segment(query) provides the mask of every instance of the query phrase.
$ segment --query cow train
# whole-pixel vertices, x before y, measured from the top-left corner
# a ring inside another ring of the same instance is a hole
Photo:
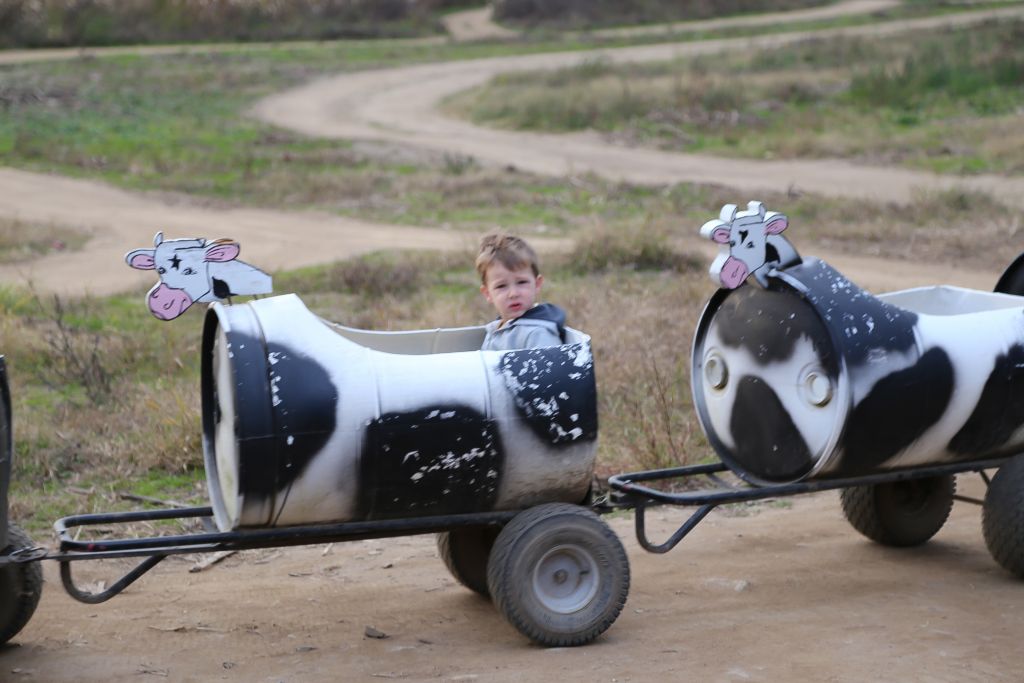
[[[838,488],[850,524],[875,541],[891,545],[922,544],[940,529],[953,505],[956,473],[980,472],[987,483],[982,525],[986,543],[996,562],[1024,578],[1024,433],[1024,297],[1024,256],[1009,267],[993,293],[940,285],[872,296],[820,259],[802,257],[784,235],[788,218],[751,201],[745,210],[729,204],[699,232],[720,247],[709,273],[718,287],[698,321],[691,354],[691,383],[696,415],[722,466],[693,466],[705,474],[729,469],[741,480],[701,499],[699,511],[659,550],[642,537],[643,507],[652,502],[690,504],[686,498],[614,482],[677,478],[683,467],[611,477],[611,488],[626,495],[597,498],[593,489],[597,431],[597,390],[589,336],[571,328],[560,347],[483,352],[484,327],[385,332],[352,329],[317,317],[292,293],[227,306],[228,296],[270,294],[271,276],[238,259],[240,246],[229,240],[155,238],[153,247],[127,253],[127,264],[160,276],[147,296],[147,309],[162,321],[177,318],[195,302],[211,302],[203,329],[201,386],[203,443],[210,507],[154,512],[162,518],[211,517],[219,532],[132,541],[78,541],[65,532],[71,527],[138,519],[125,513],[58,520],[60,552],[38,551],[20,529],[8,524],[6,495],[12,451],[10,397],[0,356],[0,643],[14,636],[31,617],[41,589],[40,559],[57,559],[67,592],[86,603],[107,600],[169,554],[437,532],[439,554],[455,578],[466,587],[490,598],[519,633],[544,646],[580,645],[609,629],[626,603],[630,577],[628,559],[618,538],[596,513],[635,506],[638,539],[649,551],[666,552],[718,504],[815,490]],[[99,595],[82,591],[71,580],[70,561],[104,556],[146,556],[144,563]]]
[[[822,260],[799,257],[782,235],[788,219],[752,201],[747,212],[728,205],[719,220],[706,223],[701,234],[724,246],[710,273],[723,286],[708,304],[698,324],[691,358],[696,409],[701,423],[718,455],[739,474],[759,484],[788,482],[811,477],[855,476],[918,465],[979,460],[1020,450],[1024,440],[1024,401],[1013,400],[1024,388],[1024,299],[1007,293],[974,291],[942,284],[872,296]],[[766,286],[740,287],[749,272]]]

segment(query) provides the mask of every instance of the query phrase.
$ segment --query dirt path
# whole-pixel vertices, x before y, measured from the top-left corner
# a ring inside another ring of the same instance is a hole
[[[901,0],[845,0],[836,3],[807,9],[714,19],[620,27],[567,33],[567,35],[583,35],[604,38],[628,38],[663,34],[668,35],[717,30],[723,28],[768,26],[785,22],[790,23],[817,21],[879,12],[899,6]],[[449,35],[454,41],[467,41],[511,38],[517,36],[518,32],[498,24],[493,19],[493,7],[482,7],[450,13],[442,20]]]
[[[152,246],[155,233],[162,230],[168,237],[230,237],[242,243],[242,258],[269,272],[336,260],[383,248],[398,246],[411,249],[472,249],[476,236],[456,231],[373,223],[315,212],[290,212],[255,209],[211,209],[159,197],[128,192],[100,183],[0,168],[0,214],[25,221],[75,226],[91,231],[92,237],[81,251],[56,254],[22,264],[0,265],[0,282],[30,283],[43,292],[109,294],[156,282],[152,273],[132,270],[121,259],[131,248]],[[540,240],[546,249],[559,248],[562,243],[556,240]]]
[[[509,70],[552,68],[595,57],[595,53],[564,53],[434,64],[337,76],[282,93],[260,102],[253,113],[266,121],[316,136],[384,140],[467,154],[486,162],[513,165],[537,173],[558,175],[586,171],[640,183],[707,182],[736,187],[750,197],[760,192],[796,189],[818,193],[902,201],[923,187],[933,189],[961,185],[984,189],[1016,207],[1024,203],[1024,179],[977,177],[964,180],[895,169],[868,168],[837,161],[757,162],[614,147],[596,135],[546,135],[489,130],[443,116],[436,110],[441,98]],[[204,209],[158,196],[130,193],[99,183],[0,168],[0,215],[28,221],[51,222],[90,230],[94,237],[83,251],[51,255],[22,266],[0,266],[0,282],[31,284],[40,291],[110,293],[140,286],[151,279],[120,264],[120,256],[132,247],[148,245],[158,229],[170,235],[230,236],[242,242],[244,258],[268,270],[322,263],[388,246],[457,248],[468,246],[470,237],[442,230],[385,225],[309,212]],[[904,264],[899,270],[878,259],[841,257],[818,252],[852,278],[876,292],[934,283],[934,268]],[[634,47],[599,52],[614,61],[650,60],[736,48],[736,40]],[[1011,7],[1000,10],[822,32],[816,35],[890,33],[1024,13],[1024,7]],[[958,270],[943,276],[946,283],[988,289],[996,276],[992,273]],[[742,40],[750,48],[803,40],[811,33],[797,33]],[[291,248],[296,234],[302,234],[304,249]],[[564,243],[542,244],[541,248],[560,248]],[[0,58],[17,59],[17,53],[0,54]],[[867,0],[856,0],[855,5],[865,10]]]
[[[675,34],[731,28],[769,26],[782,23],[821,21],[843,17],[863,15],[884,11],[899,6],[901,0],[847,0],[835,3],[807,9],[705,20],[601,29],[587,32],[591,35],[603,38],[618,38],[663,34]]]
[[[985,683],[1018,681],[1024,664],[1022,586],[993,564],[982,542],[978,507],[958,503],[949,522],[931,543],[917,549],[897,550],[874,545],[857,535],[841,517],[835,493],[785,499],[791,507],[763,506],[745,517],[715,512],[669,555],[651,555],[638,548],[628,516],[609,520],[628,547],[633,583],[624,613],[604,636],[584,648],[544,650],[530,645],[505,622],[490,604],[458,586],[442,567],[430,536],[246,553],[197,575],[189,573],[190,560],[168,560],[121,596],[97,607],[76,603],[63,593],[53,563],[46,564],[47,584],[39,611],[14,644],[0,650],[0,681],[58,683],[165,681],[206,683],[214,680],[297,683],[337,681],[537,681],[596,682],[711,681],[734,682],[824,681],[857,683],[871,681]],[[674,529],[679,510],[656,511],[652,536],[659,541]],[[97,570],[93,562],[75,565],[86,581]],[[368,625],[389,636],[384,640],[364,637]],[[978,494],[977,477],[961,482],[961,487]]]
[[[757,49],[794,43],[815,36],[823,38],[840,36],[889,35],[950,25],[966,25],[994,17],[1024,16],[1024,6],[981,12],[893,22],[879,25],[696,42],[654,45],[584,52],[530,55],[413,66],[329,77],[265,99],[255,106],[252,114],[267,122],[314,136],[351,139],[375,139],[459,152],[493,164],[511,165],[536,173],[561,176],[569,173],[590,172],[614,179],[642,183],[700,182],[736,187],[748,192],[799,190],[818,194],[900,202],[909,200],[917,191],[963,187],[985,191],[1014,207],[1024,206],[1024,178],[1008,178],[988,175],[960,178],[895,168],[861,166],[838,160],[765,161],[732,159],[613,146],[597,134],[546,134],[494,130],[443,115],[437,108],[445,97],[482,84],[501,73],[520,70],[556,69],[599,57],[615,62],[655,61],[739,49]]]

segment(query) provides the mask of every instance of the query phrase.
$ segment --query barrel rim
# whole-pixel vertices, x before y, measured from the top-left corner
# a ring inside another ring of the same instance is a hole
[[[848,369],[841,343],[832,327],[824,318],[809,296],[809,290],[800,280],[782,270],[774,269],[765,276],[768,281],[778,283],[788,292],[801,298],[814,313],[820,324],[827,332],[830,344],[835,351],[838,379],[835,395],[842,403],[838,410],[837,422],[821,452],[822,456],[818,458],[808,470],[795,479],[777,480],[762,477],[741,466],[729,453],[731,449],[724,443],[714,430],[710,429],[710,416],[702,388],[704,384],[702,349],[715,315],[735,289],[719,288],[710,298],[702,311],[695,330],[691,350],[691,393],[700,426],[706,437],[720,459],[735,474],[752,485],[765,486],[792,483],[811,479],[827,468],[833,460],[839,456],[837,447],[845,433],[847,420],[852,408],[852,388],[848,375]],[[770,289],[748,283],[742,286],[755,286],[766,291]]]
[[[216,441],[216,424],[214,418],[215,401],[211,400],[216,391],[216,378],[213,373],[214,349],[218,331],[222,329],[229,340],[235,335],[249,333],[256,338],[255,347],[244,351],[249,357],[249,363],[232,362],[229,367],[234,387],[238,387],[240,366],[247,366],[252,379],[263,384],[263,390],[253,393],[260,396],[270,396],[268,370],[262,329],[254,310],[248,303],[229,306],[214,301],[209,307],[204,324],[201,367],[202,435],[207,484],[216,522],[223,530],[267,523],[275,501],[270,501],[267,520],[246,520],[246,491],[250,490],[246,478],[258,472],[246,468],[245,455],[239,450],[234,475],[237,502],[235,515],[230,514],[220,483],[220,469],[217,462]],[[272,432],[273,428],[262,423],[272,419],[272,415],[251,416],[253,405],[243,411],[239,405],[239,395],[235,390],[232,395],[235,438],[254,447],[261,435],[245,433],[261,425]],[[232,354],[241,353],[244,345],[240,345]]]

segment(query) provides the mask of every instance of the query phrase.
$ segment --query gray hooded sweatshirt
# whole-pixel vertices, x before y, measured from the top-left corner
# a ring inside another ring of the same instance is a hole
[[[512,319],[499,329],[500,319],[486,324],[486,335],[482,346],[482,350],[511,350],[563,345],[565,316],[564,311],[555,305],[548,303],[536,305],[517,318]]]

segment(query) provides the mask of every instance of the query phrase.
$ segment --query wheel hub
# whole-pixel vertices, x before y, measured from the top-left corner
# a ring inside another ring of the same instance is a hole
[[[599,582],[599,576],[596,562],[590,552],[578,546],[572,545],[562,545],[547,551],[535,566],[532,579],[533,594],[545,608],[561,614],[569,614],[580,610],[587,606],[597,593]]]

